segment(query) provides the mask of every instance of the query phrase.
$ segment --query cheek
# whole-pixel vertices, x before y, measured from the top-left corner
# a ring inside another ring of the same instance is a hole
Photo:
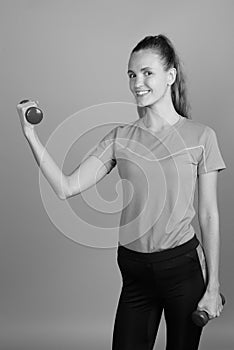
[[[167,86],[167,84],[165,80],[166,79],[161,79],[159,80],[158,80],[151,84],[152,88],[154,92],[154,93],[159,94],[163,93],[165,90]]]
[[[133,80],[130,80],[129,83],[129,87],[132,92],[134,91],[134,84]]]

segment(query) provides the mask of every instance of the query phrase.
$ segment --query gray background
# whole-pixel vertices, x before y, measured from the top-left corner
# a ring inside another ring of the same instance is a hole
[[[0,311],[0,349],[12,349],[57,349],[110,350],[113,322],[121,285],[121,277],[116,261],[116,248],[102,249],[79,244],[69,239],[50,221],[41,199],[38,180],[38,168],[26,140],[23,136],[15,107],[18,102],[25,98],[38,99],[45,113],[45,117],[37,129],[40,140],[44,144],[56,127],[70,115],[83,108],[112,101],[134,102],[128,87],[127,66],[130,51],[143,36],[164,33],[171,39],[184,63],[187,76],[193,119],[211,126],[217,132],[220,148],[227,167],[219,176],[218,187],[220,216],[221,250],[220,276],[221,288],[228,301],[221,317],[209,323],[203,333],[200,349],[230,350],[234,347],[233,324],[233,297],[234,292],[233,275],[233,194],[232,187],[233,111],[233,1],[109,1],[27,1],[0,1],[0,39],[1,65],[0,69],[1,127],[0,131],[1,175]],[[112,181],[117,178],[116,169],[99,183],[99,191],[109,200],[115,197]],[[71,172],[80,162],[80,153],[72,149],[64,165],[64,172]],[[88,208],[78,195],[68,201],[77,215],[86,215]],[[162,349],[165,342],[165,325],[162,319],[155,349]],[[98,218],[97,225],[103,225],[102,216],[98,213],[92,216]],[[195,230],[199,233],[197,217],[194,221]],[[101,130],[95,142],[105,133]],[[115,223],[120,216],[114,216]]]

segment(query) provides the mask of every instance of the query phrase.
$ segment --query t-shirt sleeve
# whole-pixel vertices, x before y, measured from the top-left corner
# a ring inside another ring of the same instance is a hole
[[[115,143],[117,130],[117,126],[116,128],[111,129],[99,142],[94,149],[89,155],[90,156],[95,156],[101,160],[103,162],[107,169],[107,174],[109,174],[116,164],[115,151]]]
[[[198,175],[204,173],[205,173],[216,170],[220,171],[225,169],[226,165],[223,159],[219,146],[217,138],[215,131],[211,128],[210,127],[206,127],[204,134],[203,142],[202,143],[203,149],[201,157],[198,163],[197,171]]]

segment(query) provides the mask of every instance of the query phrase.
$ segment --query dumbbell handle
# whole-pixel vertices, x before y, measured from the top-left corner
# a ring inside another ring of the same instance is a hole
[[[208,323],[209,319],[208,313],[205,311],[204,311],[197,310],[192,313],[192,319],[194,323],[198,326],[202,327],[206,325]],[[222,301],[222,305],[224,305],[226,301],[224,296],[221,292],[220,294]]]

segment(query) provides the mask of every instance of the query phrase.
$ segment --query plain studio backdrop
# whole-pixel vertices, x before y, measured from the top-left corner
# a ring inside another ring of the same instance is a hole
[[[210,126],[216,131],[220,147],[227,169],[219,174],[218,181],[221,245],[220,277],[221,291],[226,295],[227,303],[221,316],[207,325],[203,333],[200,350],[231,350],[234,346],[233,328],[234,316],[233,254],[234,250],[233,219],[233,132],[234,128],[233,107],[233,14],[234,8],[232,0],[194,1],[115,1],[105,0],[67,1],[1,0],[0,5],[0,43],[1,63],[0,70],[1,126],[0,130],[1,176],[0,313],[0,349],[60,350],[85,349],[110,350],[114,318],[121,286],[121,278],[116,259],[116,248],[113,244],[121,211],[121,189],[116,168],[95,187],[98,193],[88,190],[84,197],[76,196],[67,201],[68,209],[43,182],[29,145],[23,135],[15,105],[24,98],[37,99],[44,112],[44,118],[41,124],[35,127],[43,146],[63,122],[68,125],[68,118],[77,113],[68,135],[76,137],[77,142],[70,141],[63,167],[64,173],[69,173],[78,166],[85,152],[95,145],[113,125],[104,126],[100,129],[95,126],[110,122],[123,122],[138,118],[134,101],[128,86],[127,65],[130,52],[137,42],[147,35],[166,34],[172,41],[184,65],[192,110],[192,119]],[[165,325],[163,317],[154,349],[163,349],[165,342]],[[51,156],[59,164],[60,150],[58,142],[56,147],[51,147]],[[198,220],[195,216],[193,224],[199,237]],[[71,211],[78,220],[73,222],[69,218]],[[64,132],[61,128],[61,151]],[[110,238],[109,248],[103,244]]]

